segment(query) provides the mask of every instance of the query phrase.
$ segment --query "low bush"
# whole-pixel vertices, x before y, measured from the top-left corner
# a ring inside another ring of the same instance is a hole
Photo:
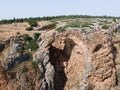
[[[102,29],[109,29],[109,26],[108,25],[104,25],[103,24]]]
[[[42,27],[42,29],[52,29],[56,28],[56,23],[51,23],[53,24],[49,24]]]
[[[29,20],[28,22],[31,27],[37,27],[38,26],[37,21],[33,20]]]
[[[24,46],[25,50],[29,50],[30,49],[32,51],[36,51],[39,47],[36,41],[37,41],[36,38],[37,40],[39,36],[37,35],[39,34],[35,34],[34,38],[36,39],[34,39],[27,34],[24,34],[23,37],[26,42],[26,44]]]
[[[73,22],[67,25],[67,27],[77,28],[78,27],[79,28],[81,23],[80,22],[76,20],[76,21]]]
[[[24,34],[23,36],[24,40],[30,42],[32,40],[32,36],[31,38],[28,34]]]
[[[114,17],[113,21],[116,22],[116,19]]]
[[[86,22],[84,23],[83,23],[81,27],[83,28],[86,27],[91,27],[88,25],[91,25],[87,22]]]
[[[37,41],[40,35],[40,33],[34,33],[34,39]]]
[[[28,27],[27,26],[26,31],[29,31],[33,30],[33,27],[29,26],[31,27]]]
[[[60,27],[56,29],[56,31],[61,32],[65,31],[65,27]]]
[[[32,51],[36,51],[39,47],[37,43],[36,44],[36,40],[32,40],[25,45],[25,49],[28,50],[30,49]]]
[[[16,34],[17,36],[20,35],[20,32],[17,32]]]

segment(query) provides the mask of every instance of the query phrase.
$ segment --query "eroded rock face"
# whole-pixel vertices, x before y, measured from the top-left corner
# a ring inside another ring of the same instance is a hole
[[[65,32],[59,33],[54,31],[46,33],[42,35],[41,36],[38,42],[39,46],[39,48],[35,53],[33,56],[33,61],[35,64],[36,69],[30,68],[28,72],[23,72],[22,69],[16,72],[15,74],[10,72],[6,74],[5,75],[5,76],[0,74],[0,90],[52,90],[119,90],[120,83],[119,72],[119,46],[120,48],[119,44],[118,46],[119,40],[115,41],[116,45],[112,39],[111,34],[112,33],[101,31],[96,31],[88,34],[82,33],[76,30],[74,31],[70,31],[70,30]],[[15,53],[17,51],[13,49],[11,53]],[[17,61],[22,61],[19,59],[17,59]],[[7,87],[4,89],[5,85]],[[13,46],[14,48],[14,43]]]
[[[42,38],[41,36],[42,40],[39,45],[40,49],[38,50],[34,56],[34,61],[37,61],[39,66],[40,71],[44,72],[43,73],[42,83],[42,89],[44,90],[48,89],[49,90],[97,90],[114,90],[116,85],[117,80],[116,73],[115,61],[116,57],[115,56],[116,52],[114,48],[110,34],[105,32],[99,31],[94,32],[86,35],[84,34],[79,33],[79,31],[72,32],[72,34],[69,30],[69,32],[61,33],[53,32],[55,33],[45,34]]]
[[[21,42],[25,41],[24,40],[17,36],[12,38],[11,37],[9,45],[10,47],[9,52],[5,55],[4,56],[4,60],[1,61],[2,63],[3,68],[5,71],[10,70],[18,65],[23,62],[28,60],[30,55],[29,53],[24,53],[19,51],[22,50],[20,51],[24,50],[24,47],[19,43]]]
[[[91,46],[90,49],[92,50],[88,51],[91,53],[88,55],[91,55],[91,63],[88,64],[91,64],[92,67],[90,75],[88,77],[89,82],[91,83],[94,88],[94,90],[110,90],[114,89],[114,88],[116,84],[116,79],[115,66],[114,59],[115,59],[114,55],[115,53],[113,51],[114,45],[113,47],[112,41],[110,35],[108,35],[104,33],[100,32],[96,32],[95,34],[94,32],[94,38],[92,42],[88,42],[87,45]],[[100,34],[99,36],[97,35]]]
[[[50,62],[50,56],[49,58],[50,54],[48,49],[52,43],[54,39],[53,34],[51,35],[52,34],[48,34],[51,36],[48,37],[47,35],[47,38],[42,37],[42,40],[39,45],[40,48],[39,49],[34,56],[34,59],[33,59],[37,64],[38,62],[38,67],[41,73],[42,73],[42,77],[40,81],[41,81],[41,84],[39,88],[41,89],[39,90],[55,90],[54,85],[54,74],[55,70],[53,66]]]

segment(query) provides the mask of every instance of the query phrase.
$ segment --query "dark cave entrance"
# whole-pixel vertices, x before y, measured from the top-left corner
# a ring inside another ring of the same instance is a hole
[[[102,48],[102,45],[100,44],[98,44],[95,48],[93,52],[94,53],[98,51]]]
[[[71,54],[71,52],[75,44],[71,39],[67,39],[65,45],[64,50],[61,50],[51,45],[50,49],[49,47],[50,57],[50,61],[51,63],[54,67],[55,71],[54,78],[54,82],[55,90],[64,90],[64,86],[65,87],[67,81],[67,77],[65,73],[64,68],[65,68],[63,64],[64,62],[68,62],[70,58]]]

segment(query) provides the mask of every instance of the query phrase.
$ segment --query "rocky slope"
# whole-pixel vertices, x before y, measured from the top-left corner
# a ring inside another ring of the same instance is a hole
[[[39,46],[38,50],[33,52],[30,49],[26,52],[18,52],[19,47],[21,51],[22,46],[20,45],[25,45],[25,43],[29,43],[24,41],[22,36],[18,36],[10,38],[8,41],[4,42],[0,41],[0,90],[120,90],[120,56],[120,39],[119,26],[115,25],[117,26],[111,26],[113,27],[109,30],[102,30],[102,29],[84,33],[79,30],[81,29],[74,29],[68,28],[68,30],[63,32],[51,31],[42,34],[39,38],[37,42]]]

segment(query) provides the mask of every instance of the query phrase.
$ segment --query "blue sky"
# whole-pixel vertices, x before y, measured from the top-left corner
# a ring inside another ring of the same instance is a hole
[[[119,3],[120,5],[120,0],[1,0],[0,3],[0,19],[10,19],[14,17],[18,18],[25,17],[31,17],[48,16],[65,15],[97,15],[103,15],[116,16],[120,16],[120,8]]]

